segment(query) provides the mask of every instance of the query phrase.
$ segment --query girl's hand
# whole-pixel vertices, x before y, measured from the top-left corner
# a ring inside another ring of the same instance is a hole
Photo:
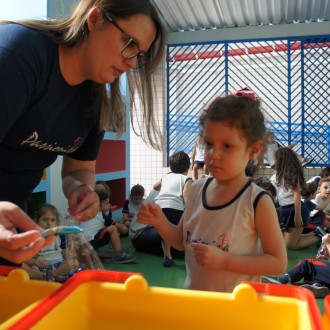
[[[143,224],[148,224],[154,226],[156,226],[160,221],[160,217],[161,219],[164,215],[159,205],[150,203],[143,202],[140,206],[138,210],[137,217],[137,222]]]
[[[54,237],[45,238],[41,237],[41,233],[42,229],[24,212],[19,207],[12,203],[8,202],[0,202],[0,256],[14,263],[21,263],[31,259],[45,246],[54,241]],[[18,228],[24,232],[18,234],[15,229]]]
[[[192,243],[191,246],[193,247],[195,255],[196,261],[202,266],[209,269],[220,269],[224,268],[224,258],[226,254],[225,252],[214,246],[197,243]]]
[[[72,193],[68,199],[69,207],[69,213],[74,216],[80,221],[86,221],[91,219],[95,217],[95,216],[99,211],[99,197],[92,188],[87,185],[82,185],[72,192]]]
[[[299,228],[304,227],[303,221],[301,216],[295,216],[294,220],[295,224],[295,227]]]

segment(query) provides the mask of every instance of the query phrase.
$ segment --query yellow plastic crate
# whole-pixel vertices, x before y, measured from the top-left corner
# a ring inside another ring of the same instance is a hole
[[[30,280],[29,275],[22,269],[15,269],[9,273],[8,277],[0,276],[0,330],[7,329],[8,324],[10,324],[15,320],[21,318],[24,314],[23,309],[26,312],[36,305],[36,303],[48,296],[62,285],[59,283],[42,281]]]
[[[233,293],[222,293],[153,287],[149,287],[145,279],[139,275],[133,275],[126,280],[125,284],[113,283],[108,283],[107,271],[85,271],[76,275],[50,296],[40,303],[9,329],[67,329],[72,328],[81,330],[86,329],[118,329],[122,330],[129,329],[175,330],[190,329],[234,329],[273,330],[290,329],[317,330],[322,329],[320,314],[312,293],[306,289],[294,286],[256,283],[243,283],[236,287]]]

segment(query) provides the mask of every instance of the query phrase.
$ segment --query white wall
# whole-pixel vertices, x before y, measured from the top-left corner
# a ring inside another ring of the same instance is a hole
[[[17,19],[32,18],[45,18],[47,15],[47,0],[0,0],[0,19],[9,20]]]

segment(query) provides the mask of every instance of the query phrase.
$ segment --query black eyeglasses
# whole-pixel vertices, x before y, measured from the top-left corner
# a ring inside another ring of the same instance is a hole
[[[126,45],[124,47],[121,52],[121,55],[126,59],[131,59],[135,57],[137,57],[136,63],[135,65],[135,69],[141,68],[147,64],[149,59],[147,57],[145,52],[140,51],[140,49],[135,40],[124,31],[112,17],[110,17],[108,13],[105,13],[106,18],[119,30],[120,30],[127,40],[128,40]]]

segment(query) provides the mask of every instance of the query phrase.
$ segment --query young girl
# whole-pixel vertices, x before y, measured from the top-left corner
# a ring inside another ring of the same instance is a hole
[[[261,275],[284,272],[287,265],[287,257],[284,242],[279,227],[274,204],[270,196],[245,176],[245,168],[249,160],[257,158],[263,146],[262,141],[265,129],[264,120],[260,107],[260,103],[252,91],[245,89],[225,97],[217,97],[201,115],[200,122],[203,128],[203,136],[205,143],[205,162],[211,176],[193,182],[189,191],[185,210],[178,227],[168,222],[156,204],[143,204],[138,211],[138,222],[152,224],[164,239],[177,249],[185,250],[185,256],[187,275],[184,287],[190,289],[230,292],[242,281],[260,281]]]
[[[289,148],[279,148],[275,154],[275,173],[270,179],[272,183],[276,188],[278,201],[281,207],[280,218],[280,226],[284,235],[286,247],[290,249],[300,249],[312,245],[319,241],[319,237],[307,235],[302,235],[303,229],[307,225],[309,217],[309,212],[307,208],[301,200],[301,190],[305,188],[305,181],[303,172],[303,168],[294,151]]]
[[[28,272],[31,279],[46,279],[47,269],[55,269],[53,275],[55,278],[59,276],[63,276],[67,275],[70,269],[67,263],[63,259],[62,250],[65,249],[65,242],[62,235],[62,237],[56,236],[54,242],[44,248],[32,259],[23,264],[22,267]],[[59,213],[55,206],[48,204],[41,204],[38,208],[36,212],[35,222],[42,228],[45,229],[51,228],[59,225]]]

